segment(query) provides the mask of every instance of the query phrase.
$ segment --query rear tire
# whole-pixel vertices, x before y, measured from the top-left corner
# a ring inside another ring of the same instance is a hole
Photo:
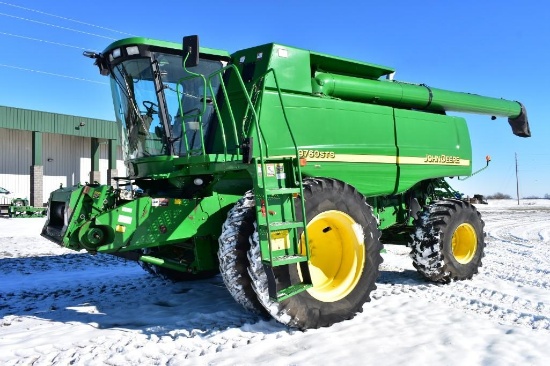
[[[416,230],[412,236],[411,251],[414,266],[423,276],[432,281],[446,284],[452,280],[460,280],[471,279],[481,266],[485,248],[484,235],[484,223],[477,209],[469,203],[463,201],[450,199],[440,201],[426,207],[415,222]]]
[[[306,217],[311,254],[308,264],[312,279],[313,287],[281,302],[272,301],[268,294],[267,276],[261,261],[258,231],[254,231],[248,256],[250,263],[249,273],[260,302],[276,320],[286,325],[303,329],[325,327],[352,318],[361,311],[364,303],[370,301],[370,292],[376,288],[375,282],[379,274],[379,266],[383,260],[380,254],[382,247],[377,221],[365,199],[356,189],[343,182],[333,179],[317,178],[304,180],[304,196],[306,207]],[[298,264],[273,267],[278,290],[302,282]],[[301,209],[297,207],[297,219],[301,220]]]

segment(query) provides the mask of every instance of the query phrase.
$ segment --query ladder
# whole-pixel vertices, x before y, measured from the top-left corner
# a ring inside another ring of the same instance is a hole
[[[308,264],[310,256],[307,238],[305,211],[301,173],[299,167],[299,160],[294,157],[271,158],[263,157],[255,160],[258,170],[257,178],[254,183],[254,189],[257,211],[257,226],[262,262],[268,281],[269,297],[276,301],[282,301],[300,292],[312,287]],[[274,268],[296,264],[300,265],[301,282],[293,284],[289,287],[277,290],[277,286]]]

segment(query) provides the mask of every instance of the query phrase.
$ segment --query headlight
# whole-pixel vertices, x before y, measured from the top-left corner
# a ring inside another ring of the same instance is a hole
[[[131,46],[126,48],[126,51],[129,56],[131,55],[135,55],[139,54],[139,51],[138,46]]]
[[[121,49],[119,48],[115,49],[114,49],[112,53],[113,58],[117,58],[121,56]]]

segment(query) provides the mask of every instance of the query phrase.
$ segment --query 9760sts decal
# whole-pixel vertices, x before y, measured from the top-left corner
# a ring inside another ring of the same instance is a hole
[[[327,151],[311,150],[303,149],[305,150],[298,150],[299,156],[301,158],[308,158],[313,159],[311,158],[326,159],[333,159],[336,157],[335,152],[331,151]]]

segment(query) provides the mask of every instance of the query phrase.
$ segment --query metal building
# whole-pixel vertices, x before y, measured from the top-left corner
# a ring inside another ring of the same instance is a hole
[[[41,206],[46,203],[50,193],[61,185],[68,186],[80,183],[96,181],[103,184],[111,183],[111,179],[119,175],[124,176],[126,171],[122,160],[117,159],[121,155],[118,143],[117,123],[111,121],[2,106],[0,106],[0,186],[29,198],[31,206]]]

